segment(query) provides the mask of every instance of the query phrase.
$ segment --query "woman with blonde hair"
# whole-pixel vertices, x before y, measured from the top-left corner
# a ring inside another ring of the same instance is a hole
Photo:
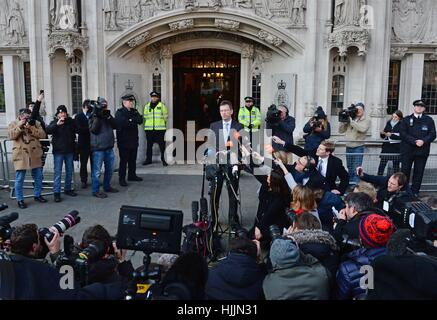
[[[313,190],[306,186],[305,186],[299,184],[292,190],[292,194],[291,211],[292,209],[297,216],[305,212],[308,212],[319,218],[315,196]]]

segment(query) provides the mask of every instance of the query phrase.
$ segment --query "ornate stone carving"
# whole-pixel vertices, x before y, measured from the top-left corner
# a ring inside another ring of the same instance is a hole
[[[25,40],[26,34],[25,25],[23,17],[24,15],[22,12],[23,10],[18,2],[14,0],[4,0],[0,2],[0,45],[11,46],[23,46]]]
[[[104,4],[105,22],[105,30],[110,31],[117,31],[121,29],[118,25],[117,21],[118,5],[118,0],[105,0]]]
[[[151,38],[150,32],[146,32],[148,31],[144,32],[132,39],[127,42],[127,45],[132,48],[134,48],[144,43],[149,39]]]
[[[163,68],[161,62],[160,49],[153,46],[149,46],[145,48],[144,48],[142,52],[142,54],[144,61],[148,64],[152,66],[154,75],[158,75],[162,73],[163,72]]]
[[[253,6],[252,0],[233,0],[233,5],[237,8],[252,8]]]
[[[30,55],[28,50],[20,50],[22,51],[17,51],[17,53],[20,58],[23,62],[28,62],[30,59]]]
[[[169,26],[172,31],[177,31],[191,29],[194,27],[194,19],[186,19],[171,23],[170,22]]]
[[[253,60],[250,73],[254,76],[259,75],[263,72],[265,63],[271,61],[272,59],[272,52],[270,51],[264,50],[264,49],[260,47],[256,47],[255,50],[253,57]]]
[[[215,19],[215,26],[220,29],[232,31],[236,31],[240,28],[240,24],[239,22],[226,19]]]
[[[350,26],[359,26],[361,18],[361,7],[367,4],[365,0],[335,0],[334,19],[334,23],[335,27]]]
[[[370,40],[370,33],[366,30],[343,30],[339,31],[335,31],[329,36],[328,41],[330,48],[338,47],[339,51],[339,55],[343,56],[347,55],[348,48],[353,46],[358,47],[359,51],[357,55],[362,56],[366,54]]]
[[[435,49],[434,53],[429,54],[426,58],[428,60],[437,60],[437,49]]]
[[[167,44],[162,46],[160,51],[160,55],[162,59],[171,59],[173,56],[172,48],[170,44]]]
[[[372,109],[370,116],[373,118],[386,118],[387,114],[387,108],[385,105],[381,104],[376,105],[376,107],[372,102],[371,105],[371,111]]]
[[[242,47],[242,51],[241,54],[242,58],[247,59],[252,59],[254,55],[255,49],[253,44],[250,44],[244,43]]]
[[[399,60],[403,59],[403,58],[406,54],[408,50],[408,48],[406,47],[391,47],[390,54],[391,58],[394,59]]]
[[[301,27],[305,26],[306,22],[305,20],[307,5],[307,1],[305,0],[293,0],[291,11],[291,26],[296,26]]]
[[[195,0],[184,0],[184,8],[188,11],[194,10],[195,6],[196,8],[196,4]]]
[[[50,22],[53,30],[72,31],[77,31],[79,26],[78,25],[78,13],[77,0],[49,0]]]
[[[211,0],[211,5],[213,9],[217,11],[218,10],[222,7],[222,0]]]
[[[417,0],[393,0],[393,39],[395,42],[408,43],[437,43],[437,25],[435,21],[437,14],[437,7],[435,1]]]
[[[258,34],[258,38],[268,43],[277,47],[279,47],[283,42],[281,39],[263,30],[260,30]]]
[[[48,38],[48,47],[49,57],[53,58],[54,54],[55,54],[56,50],[61,49],[65,50],[66,57],[69,59],[74,57],[74,51],[79,50],[83,52],[87,49],[89,45],[89,41],[88,37],[82,36],[81,34],[69,32],[52,32]]]

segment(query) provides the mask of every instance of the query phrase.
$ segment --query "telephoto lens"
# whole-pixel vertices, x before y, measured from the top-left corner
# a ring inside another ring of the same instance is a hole
[[[79,257],[80,259],[88,262],[89,263],[95,262],[101,259],[106,253],[105,246],[103,242],[99,241],[95,241],[91,243],[80,253],[79,252]]]
[[[62,219],[54,225],[51,227],[54,228],[61,234],[65,233],[66,230],[74,226],[80,222],[82,220],[79,216],[79,212],[75,210],[68,214]],[[49,228],[43,228],[39,230],[39,233],[46,238],[49,242],[53,240],[54,234],[55,233],[51,232]]]

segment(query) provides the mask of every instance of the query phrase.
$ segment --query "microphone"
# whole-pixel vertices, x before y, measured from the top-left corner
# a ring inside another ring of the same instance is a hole
[[[13,222],[17,220],[19,218],[19,214],[16,212],[14,212],[7,215],[0,217],[0,226],[4,226],[8,225]]]
[[[193,223],[197,223],[199,220],[198,212],[199,210],[199,202],[195,201],[193,201],[192,204],[192,215]]]

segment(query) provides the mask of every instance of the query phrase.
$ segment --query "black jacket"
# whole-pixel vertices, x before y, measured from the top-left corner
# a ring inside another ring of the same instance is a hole
[[[124,107],[118,109],[115,115],[115,119],[117,126],[117,144],[120,149],[134,149],[138,148],[139,144],[138,126],[142,124],[144,120],[140,113],[135,109],[130,110]]]
[[[209,300],[264,300],[263,286],[263,281],[267,273],[265,268],[258,264],[255,259],[245,254],[233,253],[229,253],[227,257],[210,270],[206,287],[206,295]]]
[[[401,153],[406,155],[417,156],[428,156],[430,152],[430,145],[436,138],[436,132],[434,120],[430,117],[426,115],[422,115],[421,119],[417,119],[414,114],[404,118],[400,124],[401,144]],[[416,140],[423,140],[425,144],[421,147],[416,147]]]
[[[208,146],[216,151],[224,151],[223,147],[225,147],[225,144],[223,136],[223,121],[221,120],[216,122],[215,122],[210,125],[210,130],[214,133],[215,137],[211,135],[208,138]],[[237,121],[233,120],[232,119],[230,137],[231,142],[234,138],[233,134],[242,130],[243,130],[243,128],[242,124]]]
[[[63,125],[59,126],[57,125],[58,119],[53,120],[46,129],[46,132],[52,136],[53,153],[68,154],[75,152],[75,148],[76,134],[78,131],[76,123],[72,118],[68,117],[65,121]]]
[[[80,289],[78,288],[71,290],[65,290],[60,287],[60,284],[65,282],[58,270],[49,265],[36,260],[17,255],[11,256],[13,267],[15,275],[15,299],[18,300],[119,300],[124,298],[124,291],[123,284],[119,282],[105,285],[101,284],[93,284]]]
[[[326,174],[325,180],[328,186],[329,191],[334,190],[338,190],[342,196],[345,192],[349,184],[349,175],[347,171],[343,165],[342,160],[336,156],[330,155],[328,159],[327,169]],[[286,151],[291,152],[296,155],[300,157],[305,156],[310,156],[314,158],[316,162],[316,169],[318,164],[319,158],[314,151],[312,152],[306,150],[298,146],[286,143],[285,146]],[[337,177],[341,181],[337,186]]]
[[[388,187],[388,182],[390,177],[372,176],[373,175],[364,174],[364,176],[360,179],[362,180],[373,184],[378,188],[377,197],[377,208],[382,209],[383,209],[383,207],[384,201],[389,200],[389,198],[396,194],[392,192],[388,192],[387,185]],[[408,184],[401,189],[402,190],[400,191],[404,193],[405,197],[410,197],[412,200],[414,196]]]
[[[79,150],[90,150],[90,135],[89,122],[89,118],[82,112],[78,114],[77,114],[75,118],[77,129],[78,127],[78,144]]]
[[[113,130],[116,129],[116,122],[112,115],[108,115],[104,117],[98,117],[94,115],[90,118],[89,122],[91,142],[91,151],[104,151],[113,148],[115,141],[114,134]]]
[[[285,120],[281,121],[277,124],[273,124],[267,123],[267,129],[271,129],[272,131],[272,135],[278,137],[283,140],[287,143],[292,145],[294,144],[293,133],[295,129],[296,125],[295,122],[295,118],[290,116],[287,116]],[[284,146],[274,143],[272,145],[275,150],[281,150],[285,151]]]
[[[381,153],[400,153],[400,143],[394,143],[390,143],[390,140],[394,140],[398,141],[399,142],[401,140],[400,133],[400,127],[401,121],[400,121],[393,126],[391,125],[391,121],[388,121],[383,131],[387,133],[389,132],[392,133],[392,134],[389,141],[389,139],[388,138],[381,134],[381,138],[384,139],[384,144],[383,142]]]

